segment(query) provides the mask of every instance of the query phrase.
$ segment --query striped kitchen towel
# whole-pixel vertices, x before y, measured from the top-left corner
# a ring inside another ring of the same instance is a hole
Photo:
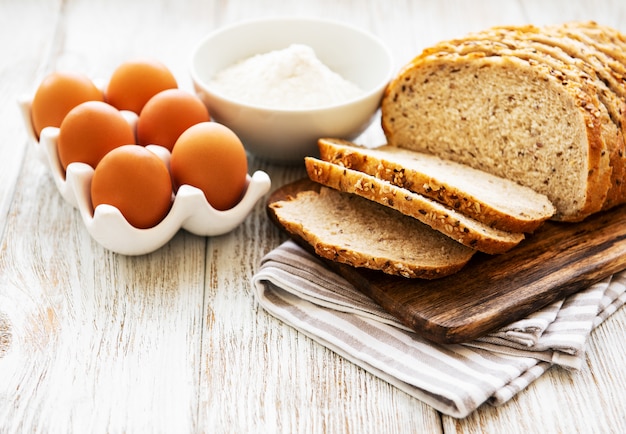
[[[626,302],[626,272],[617,274],[525,318],[471,343],[443,345],[430,342],[408,329],[337,274],[331,272],[317,259],[291,241],[287,241],[266,255],[251,282],[259,304],[274,316],[373,374],[448,415],[459,418],[465,417],[485,402],[496,406],[507,401],[554,365],[577,370],[583,361],[586,342],[591,330]]]

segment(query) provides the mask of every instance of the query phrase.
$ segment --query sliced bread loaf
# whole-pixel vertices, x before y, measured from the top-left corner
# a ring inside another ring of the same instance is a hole
[[[463,38],[439,44],[431,48],[429,52],[454,52],[458,54],[466,54],[470,52],[481,52],[490,55],[500,55],[516,56],[531,62],[536,62],[549,68],[552,73],[562,76],[564,85],[575,86],[587,95],[598,109],[601,126],[601,135],[607,150],[600,163],[600,170],[610,175],[609,186],[602,208],[607,209],[613,206],[624,196],[624,185],[622,181],[626,168],[624,136],[626,125],[624,121],[626,114],[624,110],[624,86],[615,79],[608,67],[597,60],[593,54],[595,50],[591,47],[580,47],[580,42],[544,32],[533,26],[499,27],[468,35]]]
[[[390,145],[432,154],[506,178],[546,195],[556,207],[555,220],[576,221],[602,209],[610,184],[610,170],[606,170],[607,146],[602,135],[599,108],[583,89],[562,84],[564,79],[533,62],[513,56],[492,56],[478,51],[466,54],[448,53],[419,55],[389,84],[382,102],[382,126]]]
[[[449,275],[461,269],[476,252],[458,243],[414,219],[389,208],[357,196],[322,187],[317,190],[306,190],[270,204],[268,210],[271,216],[294,237],[309,244],[320,257],[355,267],[360,267],[382,271],[388,274],[411,278],[435,279]]]
[[[437,201],[459,212],[494,228],[512,232],[532,232],[555,213],[554,207],[546,196],[501,177],[431,155],[386,145],[368,149],[340,139],[319,139],[320,158],[325,161],[362,172]]]
[[[489,254],[498,254],[506,252],[520,243],[524,238],[524,234],[508,232],[493,228],[440,203],[386,181],[364,173],[311,157],[307,157],[304,162],[310,179],[323,185],[347,193],[351,193],[398,211],[403,214],[414,218],[449,237],[463,245]]]
[[[591,38],[586,37],[582,31],[577,35],[572,29],[583,29],[588,26],[584,23],[569,23],[565,25],[542,28],[531,26],[498,27],[467,36],[467,39],[486,39],[500,41],[511,47],[533,53],[546,55],[544,62],[559,71],[564,71],[570,80],[583,79],[589,86],[591,92],[595,92],[610,117],[611,123],[603,121],[603,134],[606,138],[610,156],[611,178],[610,187],[602,209],[608,209],[620,203],[626,195],[626,183],[622,182],[626,172],[626,156],[624,138],[626,134],[626,84],[624,77],[626,66],[614,58],[621,55],[622,63],[626,59],[615,46],[609,48],[610,42],[600,43]],[[570,71],[574,71],[574,76],[567,74]],[[604,29],[608,32],[607,27],[598,27]],[[560,64],[561,60],[566,66]]]

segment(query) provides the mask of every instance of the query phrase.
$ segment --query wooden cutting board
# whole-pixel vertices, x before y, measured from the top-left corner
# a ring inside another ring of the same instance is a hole
[[[453,275],[435,280],[409,279],[388,275],[378,271],[359,269],[325,260],[328,266],[374,300],[403,323],[426,338],[439,343],[459,343],[473,340],[514,321],[626,268],[626,205],[613,210],[597,214],[580,223],[566,223],[548,222],[519,245],[505,254],[493,256],[477,253],[461,271]],[[269,196],[268,205],[304,190],[319,190],[319,185],[305,179],[280,187]],[[282,228],[268,206],[268,214],[275,224]],[[295,240],[311,252],[311,246],[301,240]]]

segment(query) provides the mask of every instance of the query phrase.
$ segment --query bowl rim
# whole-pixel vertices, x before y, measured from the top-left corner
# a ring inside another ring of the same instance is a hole
[[[256,110],[260,112],[275,113],[315,113],[350,106],[373,96],[383,91],[392,79],[394,72],[394,62],[392,52],[380,37],[358,26],[335,19],[295,16],[282,16],[278,17],[268,17],[245,19],[222,26],[208,33],[197,42],[192,51],[190,65],[190,74],[195,86],[201,85],[202,91],[227,103],[234,104],[243,108]],[[300,22],[312,24],[318,23],[340,27],[356,33],[369,39],[379,46],[384,54],[388,65],[384,77],[374,86],[364,90],[360,95],[343,101],[330,104],[311,107],[302,107],[282,108],[250,103],[233,98],[221,92],[210,88],[206,80],[200,78],[195,67],[196,59],[200,50],[209,40],[234,29],[260,23],[285,23],[287,22]]]

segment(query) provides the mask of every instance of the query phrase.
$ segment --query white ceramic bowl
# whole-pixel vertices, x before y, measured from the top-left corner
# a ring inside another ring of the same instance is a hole
[[[85,227],[92,238],[108,250],[125,255],[142,255],[157,250],[168,242],[181,228],[198,236],[211,236],[224,234],[232,230],[244,221],[255,205],[271,188],[271,180],[265,172],[259,171],[247,176],[247,188],[240,202],[231,209],[222,211],[214,209],[207,201],[202,191],[190,185],[182,185],[176,193],[170,211],[160,223],[153,227],[145,229],[139,229],[130,225],[118,209],[112,206],[103,204],[93,208],[91,201],[91,181],[94,171],[92,167],[83,163],[72,163],[64,170],[59,160],[57,147],[59,128],[53,127],[44,128],[38,141],[32,126],[30,112],[32,100],[28,97],[22,97],[19,102],[25,126],[30,139],[38,149],[38,156],[48,167],[58,191],[68,204],[76,208],[80,213]],[[157,145],[150,145],[146,147],[156,154],[169,168],[170,153],[168,149]],[[133,127],[138,116],[131,112],[122,111],[126,119]]]
[[[393,61],[389,50],[378,38],[354,27],[337,22],[304,18],[277,18],[246,21],[220,29],[208,35],[194,49],[191,64],[191,75],[196,91],[207,106],[213,119],[231,128],[241,139],[248,151],[264,159],[280,163],[302,163],[305,156],[318,154],[317,140],[322,137],[331,137],[352,140],[362,133],[371,123],[377,112],[383,92],[393,73]],[[359,97],[339,104],[309,109],[293,109],[271,108],[235,100],[227,95],[219,93],[210,83],[215,74],[237,62],[255,55],[286,48],[292,44],[303,44],[312,47],[317,57],[332,70],[361,88],[365,92]]]

